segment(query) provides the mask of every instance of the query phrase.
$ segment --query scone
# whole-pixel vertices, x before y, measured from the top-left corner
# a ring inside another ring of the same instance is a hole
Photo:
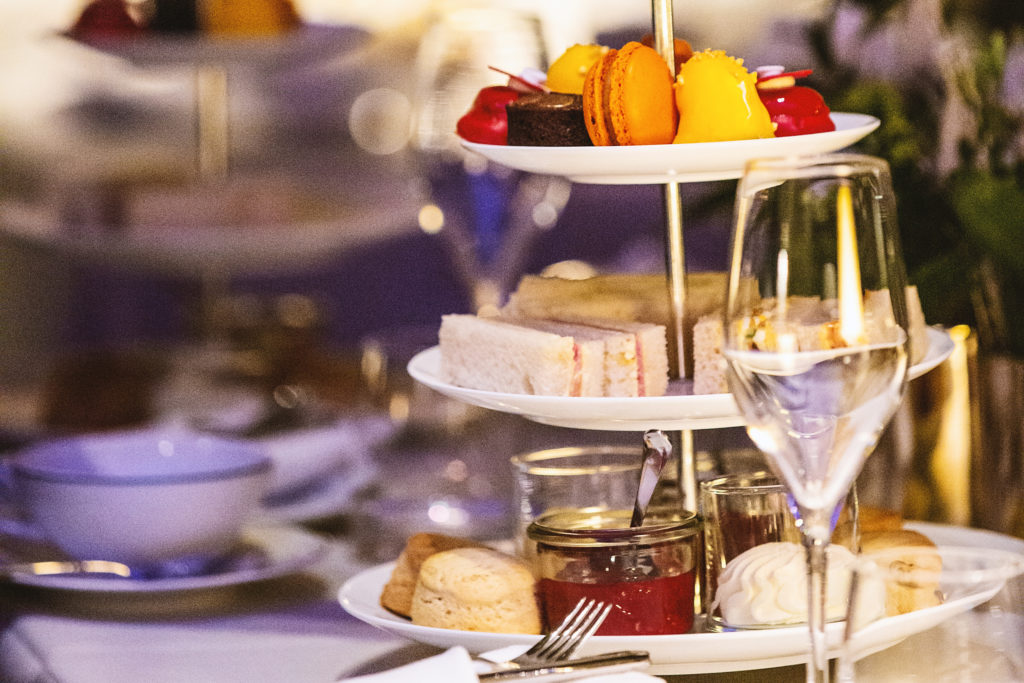
[[[923,534],[907,529],[896,530],[868,531],[861,535],[861,551],[868,556],[879,554],[894,568],[905,568],[914,581],[903,582],[891,579],[886,582],[886,615],[891,616],[938,605],[942,602],[938,584],[938,575],[942,568],[942,559],[934,543]],[[936,580],[920,581],[922,573],[929,577],[934,576]]]
[[[872,506],[860,505],[858,513],[858,531],[861,536],[872,532],[893,531],[900,531],[903,527],[904,519],[900,512]],[[852,521],[849,516],[849,507],[844,506],[842,510],[834,532],[832,542],[845,546],[853,550],[858,550],[854,545]]]
[[[413,594],[422,563],[430,556],[440,552],[463,547],[481,547],[479,543],[468,539],[432,533],[418,533],[410,537],[398,559],[389,580],[384,586],[379,603],[385,608],[401,616],[409,618]]]
[[[413,623],[424,626],[480,632],[540,634],[541,620],[535,593],[535,579],[527,565],[515,557],[487,548],[459,548],[431,555],[421,566],[410,612]]]

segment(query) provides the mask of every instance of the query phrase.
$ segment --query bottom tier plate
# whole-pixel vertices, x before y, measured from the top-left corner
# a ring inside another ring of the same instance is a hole
[[[808,639],[805,625],[775,629],[718,633],[698,632],[676,635],[646,636],[595,636],[586,643],[579,654],[583,655],[622,650],[647,650],[653,663],[649,673],[659,675],[699,674],[760,669],[802,664],[807,657]],[[360,620],[394,634],[418,642],[443,648],[461,645],[473,654],[512,645],[526,645],[536,640],[538,636],[470,632],[418,626],[387,611],[379,605],[380,592],[390,575],[393,565],[389,563],[366,570],[346,582],[339,592],[339,601],[345,610]],[[910,636],[934,627],[990,599],[999,589],[990,587],[938,606],[880,620],[871,625],[866,650],[873,652],[893,646]],[[924,523],[914,523],[906,525],[925,534],[937,544],[994,548],[1024,553],[1024,541],[987,531]],[[828,637],[833,647],[839,643],[843,623],[829,624]]]

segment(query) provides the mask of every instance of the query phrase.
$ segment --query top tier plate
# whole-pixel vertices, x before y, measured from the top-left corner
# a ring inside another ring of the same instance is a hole
[[[821,154],[837,151],[856,143],[880,126],[880,120],[870,115],[847,113],[832,113],[831,117],[836,125],[836,131],[778,138],[685,144],[587,147],[543,147],[492,145],[462,141],[462,145],[496,163],[519,170],[540,174],[563,176],[575,182],[594,184],[660,184],[670,182],[700,182],[740,178],[747,161],[758,158]]]

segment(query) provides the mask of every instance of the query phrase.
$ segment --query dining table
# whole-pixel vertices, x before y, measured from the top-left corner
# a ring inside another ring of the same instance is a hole
[[[441,653],[444,649],[410,640],[351,616],[339,602],[339,591],[347,580],[371,568],[375,562],[362,559],[351,534],[343,528],[303,530],[320,544],[316,560],[285,575],[247,582],[174,591],[94,591],[8,582],[0,583],[0,680],[10,683],[153,683],[184,681],[320,683],[389,670]],[[1017,578],[1005,589],[1012,597],[995,610],[978,609],[958,616],[871,656],[877,663],[874,680],[886,680],[881,672],[911,658],[924,676],[975,647],[981,656],[995,628],[1016,630],[1015,651],[1002,653],[1007,659],[1024,664],[1024,580]],[[650,672],[669,681],[713,681],[725,683],[747,681],[802,681],[803,665],[720,672]],[[1024,541],[1002,537],[1010,546],[1024,548]]]

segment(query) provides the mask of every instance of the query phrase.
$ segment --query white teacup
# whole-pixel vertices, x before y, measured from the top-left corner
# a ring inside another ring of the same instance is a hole
[[[17,505],[42,535],[73,558],[112,560],[149,572],[169,563],[182,563],[196,568],[230,551],[239,540],[243,526],[258,509],[269,481],[271,461],[258,446],[178,429],[156,428],[136,431],[87,435],[41,443],[17,454],[10,463],[11,482]]]

